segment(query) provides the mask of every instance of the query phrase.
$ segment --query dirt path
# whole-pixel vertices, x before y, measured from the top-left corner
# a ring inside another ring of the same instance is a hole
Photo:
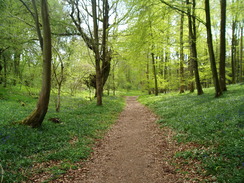
[[[184,182],[182,175],[178,174],[168,161],[172,158],[176,147],[170,139],[169,134],[165,134],[163,130],[160,130],[155,123],[156,119],[155,115],[145,107],[136,101],[136,97],[127,97],[127,104],[124,111],[120,115],[119,119],[99,145],[95,149],[90,161],[86,162],[84,167],[78,170],[72,170],[58,181],[57,182],[101,183],[169,183]]]

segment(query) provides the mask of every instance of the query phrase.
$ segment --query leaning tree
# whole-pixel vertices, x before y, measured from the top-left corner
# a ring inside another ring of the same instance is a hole
[[[50,96],[51,84],[51,61],[52,57],[51,34],[49,19],[48,5],[47,0],[42,0],[40,1],[41,13],[42,24],[40,24],[39,19],[38,9],[37,7],[36,0],[32,0],[33,10],[33,12],[30,8],[23,0],[20,0],[30,13],[34,20],[37,33],[42,53],[43,66],[42,67],[43,72],[42,73],[42,86],[38,102],[37,103],[36,109],[28,116],[23,120],[20,122],[23,124],[28,125],[34,128],[36,127],[40,127],[43,121],[48,109],[49,100]]]

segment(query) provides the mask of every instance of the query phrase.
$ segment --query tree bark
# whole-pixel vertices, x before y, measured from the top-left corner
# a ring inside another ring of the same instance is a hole
[[[109,18],[109,9],[108,0],[103,0],[103,28],[102,45],[102,80],[103,88],[109,76],[110,71],[111,67],[111,52],[112,51],[108,50],[108,36]]]
[[[220,0],[221,8],[221,19],[220,36],[220,59],[219,70],[220,84],[222,91],[227,91],[226,82],[226,75],[225,77],[226,71],[225,72],[226,62],[226,35],[225,37],[226,31],[226,0]]]
[[[147,90],[149,95],[151,95],[150,82],[150,74],[149,76],[150,72],[149,67],[149,62],[150,62],[148,58],[147,60],[146,71],[147,85]]]
[[[196,33],[195,16],[195,0],[193,0],[193,17],[191,14],[191,9],[189,4],[189,0],[187,0],[188,10],[188,22],[189,32],[190,46],[191,56],[192,64],[194,72],[195,78],[196,87],[197,89],[198,95],[202,95],[203,93],[202,87],[201,85],[199,72],[198,65],[198,59],[196,43]]]
[[[184,77],[184,44],[183,39],[184,23],[184,14],[181,14],[180,30],[180,93],[184,93],[185,88]]]
[[[48,5],[47,0],[41,0],[41,14],[42,18],[43,34],[43,53],[42,51],[43,59],[43,64],[42,83],[42,87],[37,105],[36,111],[35,109],[32,113],[32,114],[22,121],[22,124],[28,125],[34,128],[39,127],[40,127],[43,121],[48,109],[49,100],[50,96],[51,82],[51,60],[52,56],[51,47],[51,33],[49,20]]]
[[[21,78],[20,75],[20,67],[19,69],[20,65],[20,58],[21,54],[19,50],[15,50],[14,57],[14,63],[13,61],[14,65],[14,77],[15,77],[13,81],[14,81],[13,85],[16,85],[18,80]]]
[[[211,67],[213,80],[215,89],[215,97],[218,97],[222,95],[222,93],[219,82],[217,70],[216,65],[215,57],[214,52],[212,39],[211,24],[209,1],[210,0],[205,0],[205,6],[206,20],[207,38],[208,47],[210,63]]]
[[[7,56],[3,55],[3,68],[4,72],[3,83],[3,87],[5,87],[6,89],[7,85],[7,62],[6,57]]]
[[[243,82],[243,24],[241,27],[241,35],[240,40],[241,38],[240,45],[240,82]]]
[[[155,56],[153,52],[151,54],[152,60],[152,64],[154,79],[155,92],[155,96],[158,96],[158,83],[156,69]]]
[[[0,84],[4,83],[3,82],[3,78],[2,74],[3,64],[2,66],[3,62],[2,64],[3,58],[3,53],[4,51],[1,47],[0,49]]]
[[[43,51],[43,37],[42,37],[40,25],[39,20],[38,11],[36,5],[36,0],[32,0],[33,8],[35,13],[32,14],[34,19],[35,24],[38,37],[41,48]]]
[[[99,45],[98,27],[98,25],[97,20],[98,22],[97,11],[97,5],[96,0],[92,0],[92,10],[93,18],[94,36],[94,50],[95,58],[96,76],[96,89],[97,105],[100,106],[102,105],[102,95],[103,91],[102,80],[102,75],[100,66],[100,62]]]
[[[232,25],[232,36],[231,51],[231,60],[232,76],[232,84],[235,84],[236,82],[236,32],[235,34],[236,30],[236,24],[237,24],[236,20],[233,20]]]

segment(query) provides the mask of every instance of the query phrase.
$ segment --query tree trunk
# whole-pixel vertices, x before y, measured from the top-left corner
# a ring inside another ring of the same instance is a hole
[[[115,96],[116,95],[116,91],[115,78],[115,63],[113,66],[112,79],[113,83],[112,81],[113,89],[113,95]]]
[[[102,45],[102,76],[103,88],[109,76],[110,71],[111,67],[111,51],[108,50],[108,46],[107,44],[108,40],[108,36],[109,18],[109,9],[108,0],[103,0],[103,28]]]
[[[61,102],[60,98],[61,94],[61,85],[58,85],[58,92],[57,97],[56,108],[56,112],[59,112],[60,110]]]
[[[243,26],[241,26],[241,35],[240,40],[241,38],[240,45],[240,82],[243,82]]]
[[[36,0],[32,0],[33,7],[34,11],[33,16],[35,24],[38,37],[41,48],[43,51],[43,40],[44,38],[42,37],[40,25],[39,20],[38,11],[36,5]]]
[[[155,96],[158,96],[158,83],[157,79],[156,66],[154,53],[151,53],[152,59],[152,65],[154,78],[155,92]]]
[[[180,32],[180,93],[184,93],[185,88],[184,77],[184,44],[183,39],[184,23],[184,14],[181,14]]]
[[[147,56],[147,63],[146,68],[147,70],[146,71],[147,85],[148,94],[151,95],[150,82],[150,74],[149,76],[150,72],[149,65],[150,60],[149,62],[149,56]]]
[[[3,65],[2,66],[3,54],[4,50],[0,48],[0,84],[4,83],[3,82],[3,77],[2,73]]]
[[[226,71],[225,72],[226,62],[226,35],[225,37],[226,29],[226,0],[220,0],[221,6],[221,20],[220,37],[220,61],[219,68],[220,84],[222,91],[227,91],[226,82],[226,75],[225,77]]]
[[[89,49],[91,49],[94,53],[95,58],[96,82],[94,82],[95,87],[96,91],[95,97],[97,98],[97,105],[102,105],[102,98],[103,88],[109,76],[110,71],[111,67],[111,50],[109,50],[107,45],[108,39],[109,16],[109,4],[107,0],[98,1],[98,5],[96,0],[91,0],[92,6],[92,11],[91,15],[93,20],[93,34],[91,31],[89,37],[82,27],[83,23],[81,17],[85,15],[81,13],[80,8],[78,1],[71,0],[69,3],[71,6],[71,12],[70,17],[71,15],[72,20],[84,41]],[[98,31],[98,27],[101,22],[102,28],[102,32]],[[102,35],[100,41],[98,34]],[[88,24],[88,29],[90,30],[92,29]],[[100,6],[100,2],[103,2],[102,7]],[[98,25],[98,21],[102,21],[99,23]]]
[[[217,70],[216,65],[215,57],[214,52],[212,39],[211,24],[210,13],[209,0],[205,0],[205,6],[206,20],[207,38],[208,48],[209,52],[210,62],[212,73],[213,80],[215,88],[215,97],[218,97],[222,95],[222,93],[219,82]]]
[[[201,85],[199,72],[198,65],[198,59],[196,43],[196,32],[195,17],[194,19],[195,13],[195,0],[193,2],[193,17],[192,19],[191,13],[191,9],[192,8],[188,7],[188,23],[189,31],[190,47],[192,63],[193,68],[195,77],[195,81],[198,94],[198,95],[202,95],[203,93],[202,87]],[[189,7],[189,0],[187,0],[187,3]]]
[[[4,72],[3,83],[3,87],[5,87],[6,89],[7,85],[7,62],[6,57],[7,56],[3,55],[3,61],[4,65],[3,68]]]
[[[64,80],[64,65],[63,60],[61,56],[57,50],[55,49],[57,53],[58,59],[60,63],[60,79],[58,76],[57,72],[58,66],[56,67],[53,61],[53,74],[57,83],[58,87],[57,99],[56,104],[56,112],[59,112],[60,111],[61,103],[61,92],[62,84]]]
[[[20,51],[16,50],[15,49],[14,58],[14,78],[15,76],[13,85],[16,85],[18,80],[20,79],[20,73],[19,69],[20,63],[20,58],[21,54]]]
[[[96,76],[96,90],[97,106],[101,106],[102,104],[102,95],[103,91],[102,76],[100,65],[100,61],[99,46],[98,28],[98,22],[97,24],[98,19],[97,14],[97,5],[96,0],[92,0],[92,10],[93,18],[94,36],[94,48],[95,58]]]
[[[43,34],[43,48],[42,52],[43,56],[43,64],[42,83],[42,87],[37,105],[36,111],[35,109],[32,114],[22,121],[22,124],[28,125],[34,128],[36,127],[40,127],[43,121],[48,109],[49,100],[50,96],[51,82],[51,59],[52,55],[51,48],[51,33],[49,21],[48,5],[47,0],[41,0],[41,14],[42,18]]]
[[[236,36],[236,28],[237,24],[236,20],[233,20],[232,25],[232,36],[231,51],[231,60],[232,76],[232,84],[235,84],[236,82],[236,41],[237,43]]]

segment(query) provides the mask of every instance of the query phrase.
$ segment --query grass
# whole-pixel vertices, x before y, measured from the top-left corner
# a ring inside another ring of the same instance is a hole
[[[51,161],[62,162],[60,164],[45,170],[38,170],[41,171],[46,171],[52,174],[54,179],[71,168],[76,168],[75,163],[87,158],[90,154],[92,145],[96,139],[101,138],[103,134],[116,119],[118,115],[122,110],[124,105],[124,99],[120,97],[104,97],[104,107],[96,107],[96,101],[88,101],[78,97],[62,96],[61,110],[60,113],[56,113],[53,100],[56,97],[52,95],[49,110],[41,128],[35,129],[31,129],[30,127],[19,125],[13,125],[12,122],[21,120],[31,113],[35,106],[37,99],[30,96],[24,91],[14,88],[10,89],[0,88],[0,164],[5,172],[3,176],[5,182],[21,182],[36,173],[33,169],[33,165],[39,163]],[[55,124],[47,120],[50,118],[58,118],[63,122],[59,124]],[[0,182],[2,177],[0,174]]]
[[[217,182],[222,182],[239,183],[244,182],[244,85],[239,84],[228,86],[228,91],[224,93],[224,95],[219,98],[214,98],[214,92],[213,88],[204,90],[205,94],[197,97],[196,93],[191,94],[187,93],[183,94],[175,93],[157,96],[141,96],[139,99],[142,103],[150,107],[154,112],[162,118],[158,122],[163,126],[169,126],[177,131],[176,139],[181,142],[193,142],[201,145],[205,148],[196,149],[178,154],[176,154],[176,157],[197,159],[201,161],[207,175],[215,177]]]

